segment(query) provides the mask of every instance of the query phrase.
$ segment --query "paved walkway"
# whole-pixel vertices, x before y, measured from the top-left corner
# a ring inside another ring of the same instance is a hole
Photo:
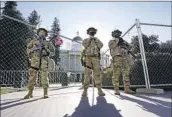
[[[172,108],[171,97],[171,92],[167,92],[162,95],[140,95],[138,94],[134,95],[130,95],[122,93],[122,96],[114,96],[112,90],[104,89],[106,96],[104,97],[97,97],[97,89],[94,90],[95,94],[93,100],[92,97],[93,97],[92,88],[89,88],[88,98],[81,98],[82,89],[78,91],[79,87],[73,87],[71,88],[57,89],[53,88],[49,89],[49,94],[50,98],[46,99],[42,99],[43,91],[42,89],[36,89],[34,92],[34,96],[32,99],[24,100],[22,99],[26,92],[27,91],[18,92],[7,94],[1,95],[1,117],[171,117]],[[92,102],[94,103],[92,106]]]

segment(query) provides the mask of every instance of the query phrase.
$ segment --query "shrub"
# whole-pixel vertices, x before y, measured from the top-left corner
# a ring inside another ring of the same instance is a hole
[[[149,77],[151,85],[152,84],[172,84],[172,54],[156,53],[146,53],[146,57],[148,69]],[[145,85],[144,73],[143,70],[142,63],[141,59],[138,59],[138,60],[134,62],[134,64],[131,69],[130,74],[130,81],[131,85]],[[113,72],[112,68],[107,68],[109,69],[105,69],[104,73],[102,78],[103,86],[112,86],[112,76]],[[120,85],[123,85],[122,80],[122,75],[120,78]],[[138,55],[138,58],[140,58],[140,55]]]

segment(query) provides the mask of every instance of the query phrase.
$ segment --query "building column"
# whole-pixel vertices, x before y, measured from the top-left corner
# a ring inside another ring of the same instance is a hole
[[[74,53],[74,62],[75,60],[74,65],[74,70],[76,73],[76,53]]]
[[[68,71],[70,71],[70,51],[69,54],[69,66]]]

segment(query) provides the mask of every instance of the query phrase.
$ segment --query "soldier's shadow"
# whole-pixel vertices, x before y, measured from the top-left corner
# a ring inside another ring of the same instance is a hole
[[[81,98],[81,100],[78,106],[75,110],[75,112],[73,112],[71,116],[67,116],[69,115],[67,114],[62,117],[122,117],[122,115],[118,112],[121,110],[117,110],[115,106],[113,104],[107,103],[106,99],[103,97],[97,97],[97,104],[92,106],[90,106],[88,99],[89,98]]]

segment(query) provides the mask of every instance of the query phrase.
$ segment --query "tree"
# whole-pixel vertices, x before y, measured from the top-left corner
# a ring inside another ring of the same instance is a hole
[[[20,20],[24,20],[23,16],[22,18],[22,13],[18,10],[17,9],[17,2],[15,1],[8,1],[6,2],[5,3],[5,7],[4,5],[3,12],[1,12],[5,15],[15,18]]]
[[[0,20],[0,42],[0,53],[2,57],[1,62],[2,63],[0,67],[1,70],[23,70],[29,68],[27,67],[26,46],[26,39],[28,35],[29,29],[28,31],[28,26],[27,26],[24,24],[14,20],[4,17],[4,18]],[[13,18],[17,19],[21,21],[25,21],[25,20],[20,12],[20,11],[17,10],[17,2],[12,1],[8,1],[6,2],[2,13]]]
[[[29,34],[29,30],[28,26],[20,22],[20,21],[26,22],[19,10],[17,10],[17,2],[13,1],[7,1],[6,3],[5,1],[5,6],[2,13],[5,14],[5,15],[13,18],[16,19],[16,20],[14,20],[10,18],[3,17],[0,21],[0,52],[1,56],[0,63],[0,70],[28,70],[28,65],[26,49],[26,44],[27,46],[26,39],[27,39]],[[15,87],[21,87],[22,75],[22,73],[20,72],[15,72],[15,74],[13,77],[9,76],[11,78],[10,80]],[[17,20],[21,20],[19,21],[15,21]]]
[[[165,53],[171,53],[172,55],[172,41],[170,40],[166,41],[165,43],[161,43],[160,48],[160,52]]]
[[[28,22],[32,25],[38,25],[40,22],[40,14],[39,16],[36,10],[33,10],[30,14],[30,16],[28,18]]]
[[[156,35],[146,36],[148,35],[142,34],[142,37],[144,46],[145,52],[154,52],[159,49],[159,44],[156,42],[160,41],[158,40],[158,36]],[[133,52],[135,53],[139,53],[140,51],[139,45],[138,36],[133,36],[131,40],[131,44],[133,45]]]
[[[53,58],[55,62],[56,66],[58,66],[58,62],[60,61],[60,55],[59,57],[60,47],[56,45],[55,44],[55,40],[58,36],[59,37],[60,26],[59,25],[59,20],[55,17],[52,25],[50,38],[52,39],[52,42],[55,48],[55,56]]]
[[[39,16],[36,10],[33,10],[30,14],[27,20],[28,20],[28,23],[34,26],[36,26],[41,22],[40,18],[40,14]],[[32,27],[30,27],[30,37],[32,38],[34,34],[34,28]]]

